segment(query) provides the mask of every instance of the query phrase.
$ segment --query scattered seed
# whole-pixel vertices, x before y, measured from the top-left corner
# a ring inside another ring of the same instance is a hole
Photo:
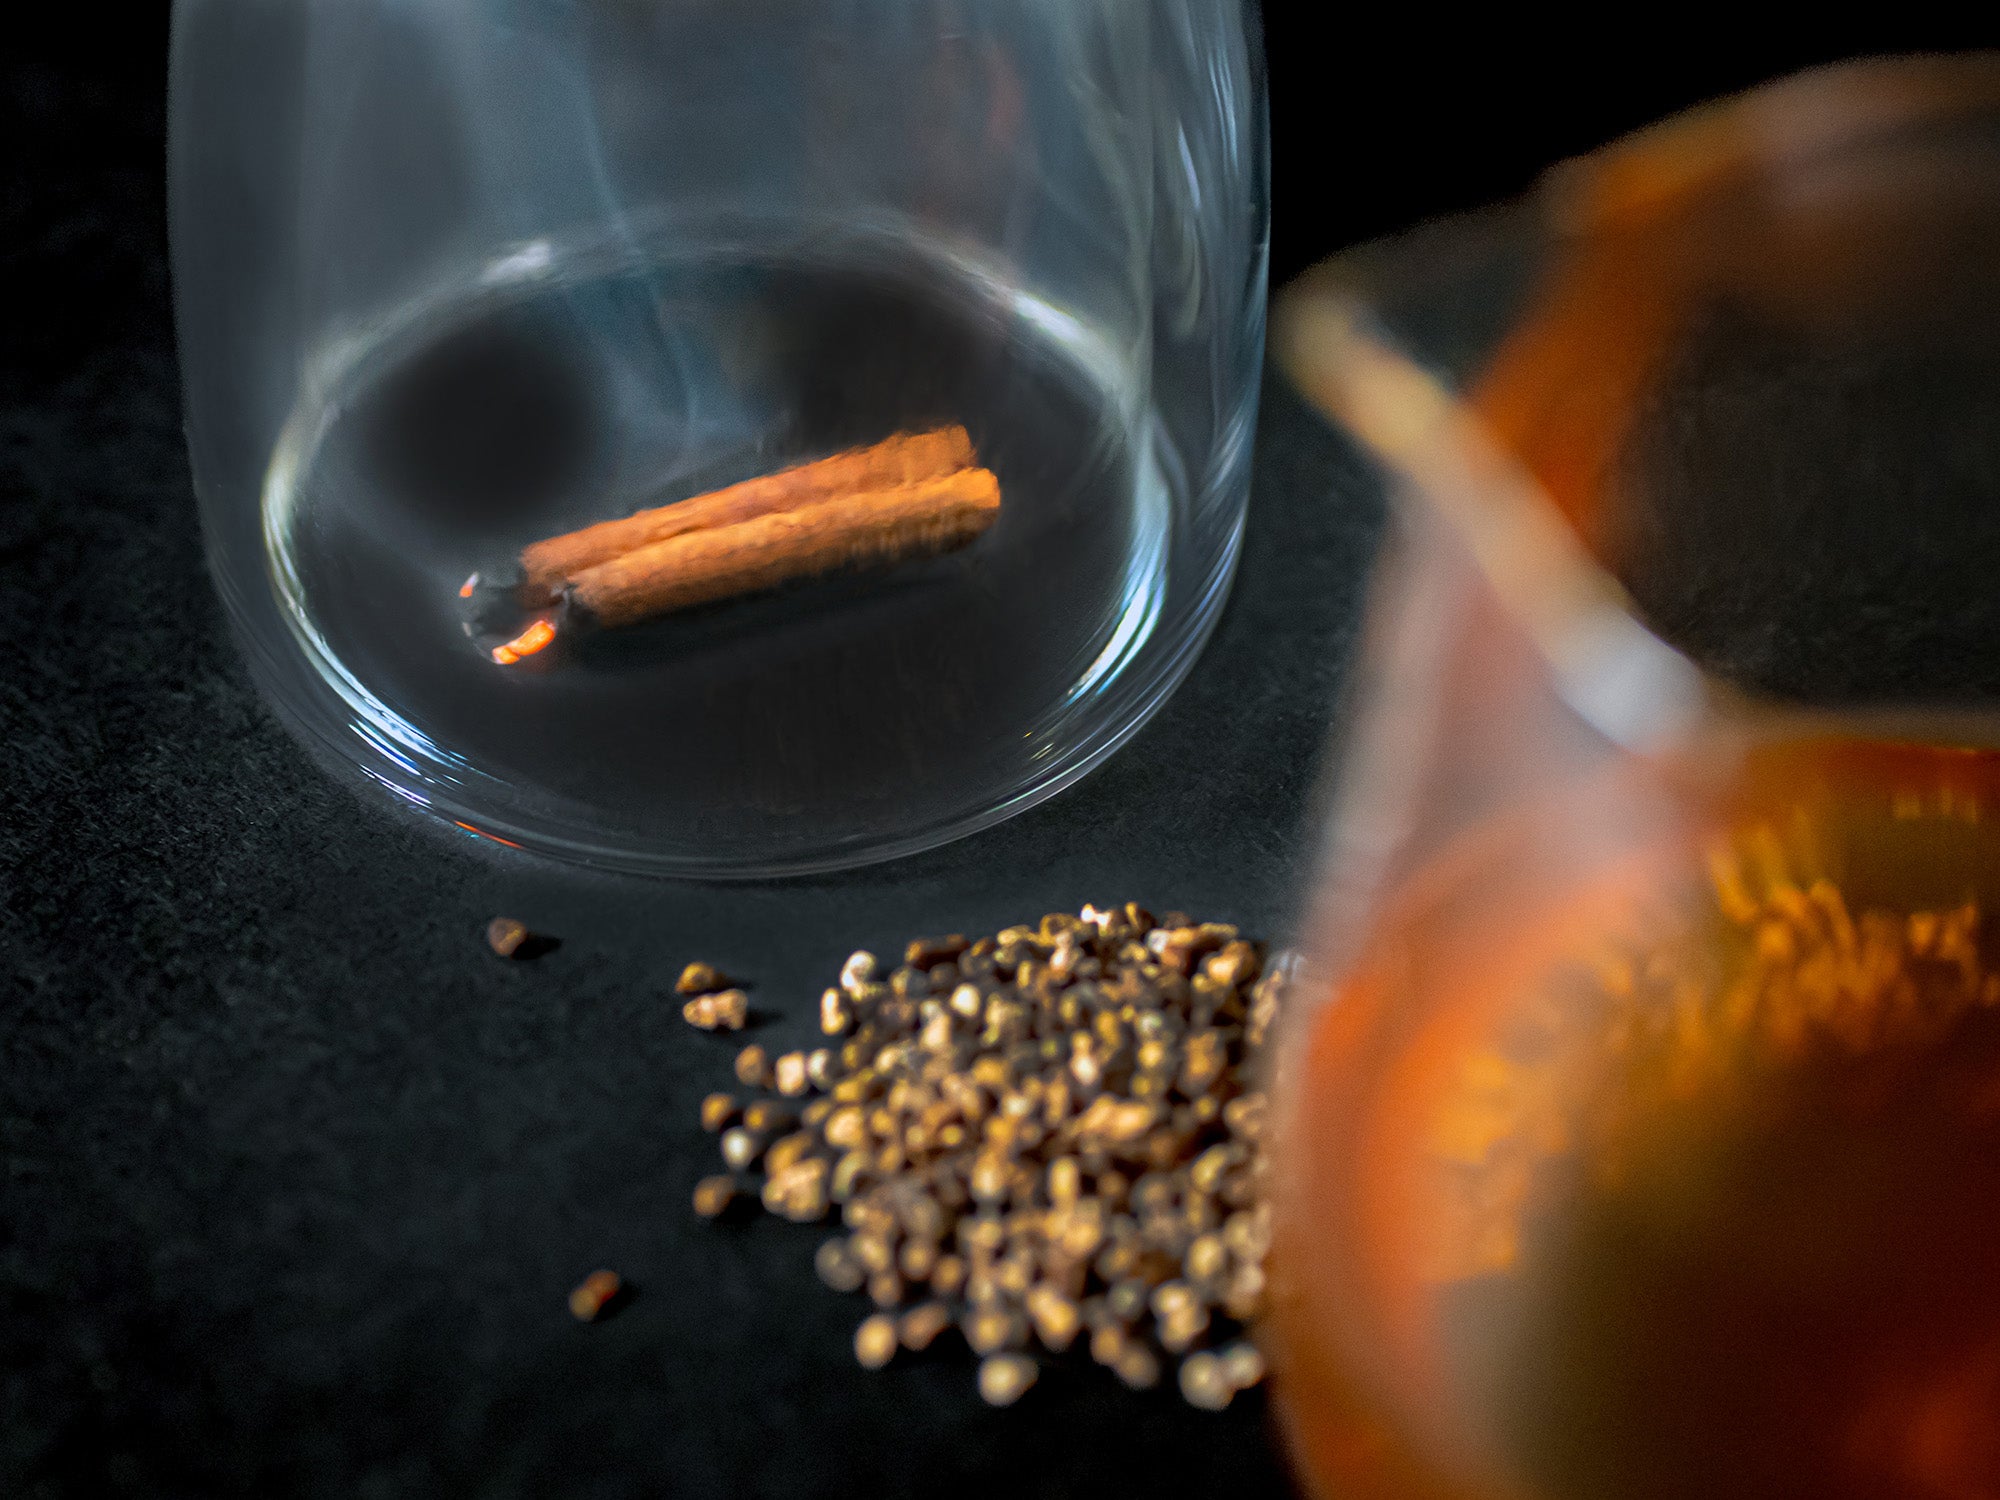
[[[691,962],[684,968],[675,985],[676,991],[683,996],[694,996],[714,993],[727,988],[727,980],[713,965],[703,962]]]
[[[1158,1357],[1146,1346],[1137,1342],[1128,1342],[1112,1365],[1114,1372],[1125,1385],[1134,1390],[1152,1389],[1159,1383],[1161,1369]]]
[[[1053,1353],[1064,1352],[1074,1340],[1081,1326],[1081,1320],[1076,1304],[1046,1283],[1032,1287],[1025,1299],[1025,1305],[1040,1342]]]
[[[1266,1373],[1265,1359],[1255,1345],[1245,1341],[1238,1341],[1220,1351],[1223,1374],[1232,1388],[1238,1391],[1247,1390],[1261,1383]]]
[[[857,1329],[854,1339],[854,1349],[857,1360],[865,1369],[878,1369],[887,1365],[896,1353],[899,1343],[899,1332],[896,1320],[885,1314],[878,1313],[864,1320]]]
[[[987,1355],[1018,1346],[1026,1337],[1021,1318],[1003,1305],[994,1305],[974,1310],[964,1319],[961,1325],[968,1343],[976,1353]]]
[[[902,1347],[914,1352],[925,1350],[941,1334],[951,1326],[951,1315],[946,1303],[935,1301],[919,1305],[903,1314],[897,1326]]]
[[[718,1132],[725,1128],[736,1115],[737,1105],[733,1095],[722,1092],[714,1092],[705,1097],[700,1108],[700,1117],[703,1130],[710,1133]]]
[[[735,1062],[735,1074],[739,1082],[748,1087],[765,1087],[769,1081],[769,1066],[764,1049],[753,1044],[741,1050]]]
[[[898,1255],[898,1268],[903,1276],[912,1282],[924,1282],[928,1280],[939,1258],[935,1241],[919,1238],[910,1238],[903,1243]]]
[[[514,958],[531,936],[528,929],[520,920],[504,917],[496,917],[490,921],[486,929],[486,941],[493,952],[502,958]]]
[[[867,1287],[870,1298],[877,1306],[886,1310],[892,1310],[900,1306],[904,1300],[904,1284],[901,1277],[893,1270],[877,1272],[869,1277]]]
[[[595,1321],[623,1289],[622,1279],[613,1271],[600,1269],[589,1274],[569,1295],[569,1308],[575,1319],[584,1322]]]
[[[851,996],[858,995],[875,977],[878,962],[872,953],[862,950],[851,954],[843,966],[840,977],[840,986]]]
[[[720,1150],[724,1161],[733,1171],[740,1172],[748,1170],[755,1162],[762,1149],[762,1141],[759,1135],[738,1125],[723,1132],[720,1143]]]
[[[853,1013],[847,997],[839,988],[828,988],[822,993],[820,1011],[820,1022],[822,1030],[827,1036],[838,1036],[847,1033],[853,1024]]]
[[[789,1098],[799,1097],[805,1093],[809,1083],[806,1055],[802,1052],[793,1052],[779,1056],[774,1065],[775,1085],[779,1093]]]
[[[742,989],[727,989],[712,997],[718,1026],[722,1029],[740,1031],[748,1020],[748,996]]]
[[[1025,1356],[1016,1354],[995,1354],[982,1359],[978,1374],[978,1385],[981,1396],[990,1406],[1003,1407],[1012,1405],[1035,1383],[1038,1373],[1035,1363]]]
[[[1204,1351],[1189,1355],[1180,1365],[1179,1382],[1183,1395],[1190,1404],[1202,1409],[1219,1411],[1228,1406],[1237,1389],[1229,1380],[1222,1360],[1213,1353]]]
[[[728,1175],[714,1175],[702,1179],[694,1189],[693,1202],[695,1210],[701,1217],[711,1219],[719,1217],[728,1207],[736,1195],[736,1184],[734,1178]]]
[[[821,1280],[834,1291],[848,1293],[859,1290],[867,1281],[867,1273],[856,1261],[850,1251],[846,1239],[836,1238],[823,1242],[815,1256],[815,1269]]]
[[[782,1101],[770,1099],[759,1099],[746,1106],[743,1112],[743,1124],[745,1128],[762,1135],[771,1135],[785,1129],[791,1123],[792,1115],[790,1108]]]

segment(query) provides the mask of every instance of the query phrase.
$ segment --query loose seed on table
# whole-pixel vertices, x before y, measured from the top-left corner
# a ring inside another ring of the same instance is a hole
[[[762,1142],[760,1136],[738,1125],[723,1132],[720,1143],[721,1154],[726,1164],[734,1171],[745,1171],[755,1162],[762,1149]]]
[[[748,1087],[762,1087],[769,1083],[769,1067],[765,1052],[762,1048],[753,1044],[741,1050],[735,1062],[735,1074],[740,1083]]]
[[[845,1239],[835,1238],[822,1243],[815,1255],[815,1269],[821,1280],[834,1291],[848,1293],[861,1289],[868,1279],[866,1271],[854,1258]]]
[[[1228,1379],[1222,1360],[1212,1352],[1193,1353],[1182,1361],[1179,1372],[1179,1382],[1183,1395],[1191,1405],[1208,1410],[1221,1410],[1229,1404],[1235,1393],[1235,1388]]]
[[[878,1369],[888,1364],[896,1352],[899,1344],[899,1332],[896,1320],[885,1314],[878,1313],[864,1320],[858,1328],[854,1338],[854,1349],[857,1360],[864,1368]]]
[[[832,1290],[866,1291],[882,1310],[856,1333],[857,1358],[874,1368],[902,1347],[925,1348],[954,1320],[999,1387],[1010,1401],[1035,1377],[1027,1343],[1059,1354],[1086,1338],[1092,1357],[1135,1389],[1160,1383],[1163,1351],[1176,1358],[1183,1395],[1196,1406],[1219,1407],[1262,1377],[1261,1356],[1235,1333],[1263,1309],[1270,1218],[1262,1201],[1265,1104],[1252,1066],[1295,965],[1244,940],[1235,928],[1170,914],[1160,922],[1129,902],[1059,914],[968,943],[962,936],[914,941],[893,973],[859,950],[819,999],[819,1030],[839,1041],[774,1057],[753,1046],[737,1056],[737,1081],[764,1097],[711,1096],[702,1113],[733,1173],[763,1167],[758,1196],[774,1214],[809,1222],[837,1206],[850,1234],[821,1244],[814,1268]],[[747,1190],[727,1176],[711,1191],[724,1204]]]
[[[743,1124],[745,1128],[761,1135],[772,1135],[782,1130],[791,1122],[792,1112],[781,1100],[761,1099],[750,1103],[743,1111]]]
[[[712,965],[702,962],[691,962],[683,969],[675,985],[676,991],[683,996],[692,996],[715,993],[727,987],[727,982],[722,974]]]
[[[578,1321],[589,1322],[596,1320],[623,1289],[622,1280],[616,1272],[601,1269],[591,1273],[569,1294],[568,1305],[572,1314]]]
[[[893,1309],[901,1305],[904,1299],[904,1283],[895,1270],[877,1272],[869,1277],[868,1290],[870,1298],[880,1308]]]
[[[1256,1346],[1246,1341],[1240,1341],[1220,1350],[1223,1373],[1232,1388],[1240,1391],[1248,1389],[1262,1382],[1266,1372],[1265,1360]]]
[[[1009,1406],[1019,1399],[1035,1382],[1038,1372],[1033,1360],[1021,1355],[997,1354],[983,1359],[979,1367],[978,1384],[981,1396],[988,1404],[998,1407]]]
[[[806,1057],[803,1052],[793,1052],[779,1056],[774,1065],[775,1085],[779,1093],[789,1098],[801,1096],[805,1093],[809,1082]]]
[[[914,1352],[925,1350],[941,1334],[951,1326],[951,1314],[945,1303],[934,1301],[922,1304],[904,1313],[899,1321],[899,1336],[903,1347]]]
[[[1119,1354],[1113,1365],[1114,1372],[1123,1383],[1133,1390],[1151,1389],[1158,1384],[1161,1372],[1159,1359],[1149,1348],[1138,1342],[1128,1342]]]
[[[733,1177],[726,1175],[714,1175],[702,1179],[694,1189],[693,1202],[695,1210],[701,1217],[712,1219],[720,1216],[734,1199],[736,1192],[736,1185]]]
[[[515,918],[495,917],[486,928],[486,940],[493,953],[504,958],[514,958],[529,939],[530,933],[526,926]]]

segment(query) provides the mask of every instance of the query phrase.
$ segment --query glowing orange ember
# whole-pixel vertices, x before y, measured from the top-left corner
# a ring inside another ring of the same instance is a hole
[[[460,598],[470,598],[474,593],[480,576],[475,572],[469,576],[461,586],[458,592]]]
[[[547,647],[555,639],[556,629],[552,622],[546,619],[538,619],[513,640],[492,650],[492,659],[496,664],[510,665]]]

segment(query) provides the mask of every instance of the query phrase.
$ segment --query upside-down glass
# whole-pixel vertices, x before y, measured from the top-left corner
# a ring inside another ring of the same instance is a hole
[[[1379,463],[1399,496],[1339,770],[1299,1003],[1278,1062],[1273,1344],[1285,1423],[1305,1476],[1330,1497],[1968,1497],[2000,1494],[2000,889],[2000,58],[1872,62],[1805,76],[1681,118],[1555,172],[1523,203],[1421,232],[1325,267],[1281,301],[1272,336],[1282,365]]]
[[[308,743],[392,792],[474,831],[593,863],[687,874],[765,874],[862,862],[942,842],[1023,809],[1081,776],[1131,735],[1188,669],[1224,599],[1241,531],[1263,338],[1266,171],[1261,59],[1248,0],[655,0],[178,0],[171,91],[172,238],[191,453],[213,575],[261,688]],[[611,631],[517,614],[520,554],[531,543],[900,433],[962,423],[1003,494],[996,523],[965,550],[791,584]]]

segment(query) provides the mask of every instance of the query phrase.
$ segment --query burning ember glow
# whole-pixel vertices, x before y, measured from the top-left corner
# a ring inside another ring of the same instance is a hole
[[[537,619],[514,639],[492,650],[491,655],[494,662],[503,665],[511,665],[546,648],[556,637],[556,628],[549,619]]]

